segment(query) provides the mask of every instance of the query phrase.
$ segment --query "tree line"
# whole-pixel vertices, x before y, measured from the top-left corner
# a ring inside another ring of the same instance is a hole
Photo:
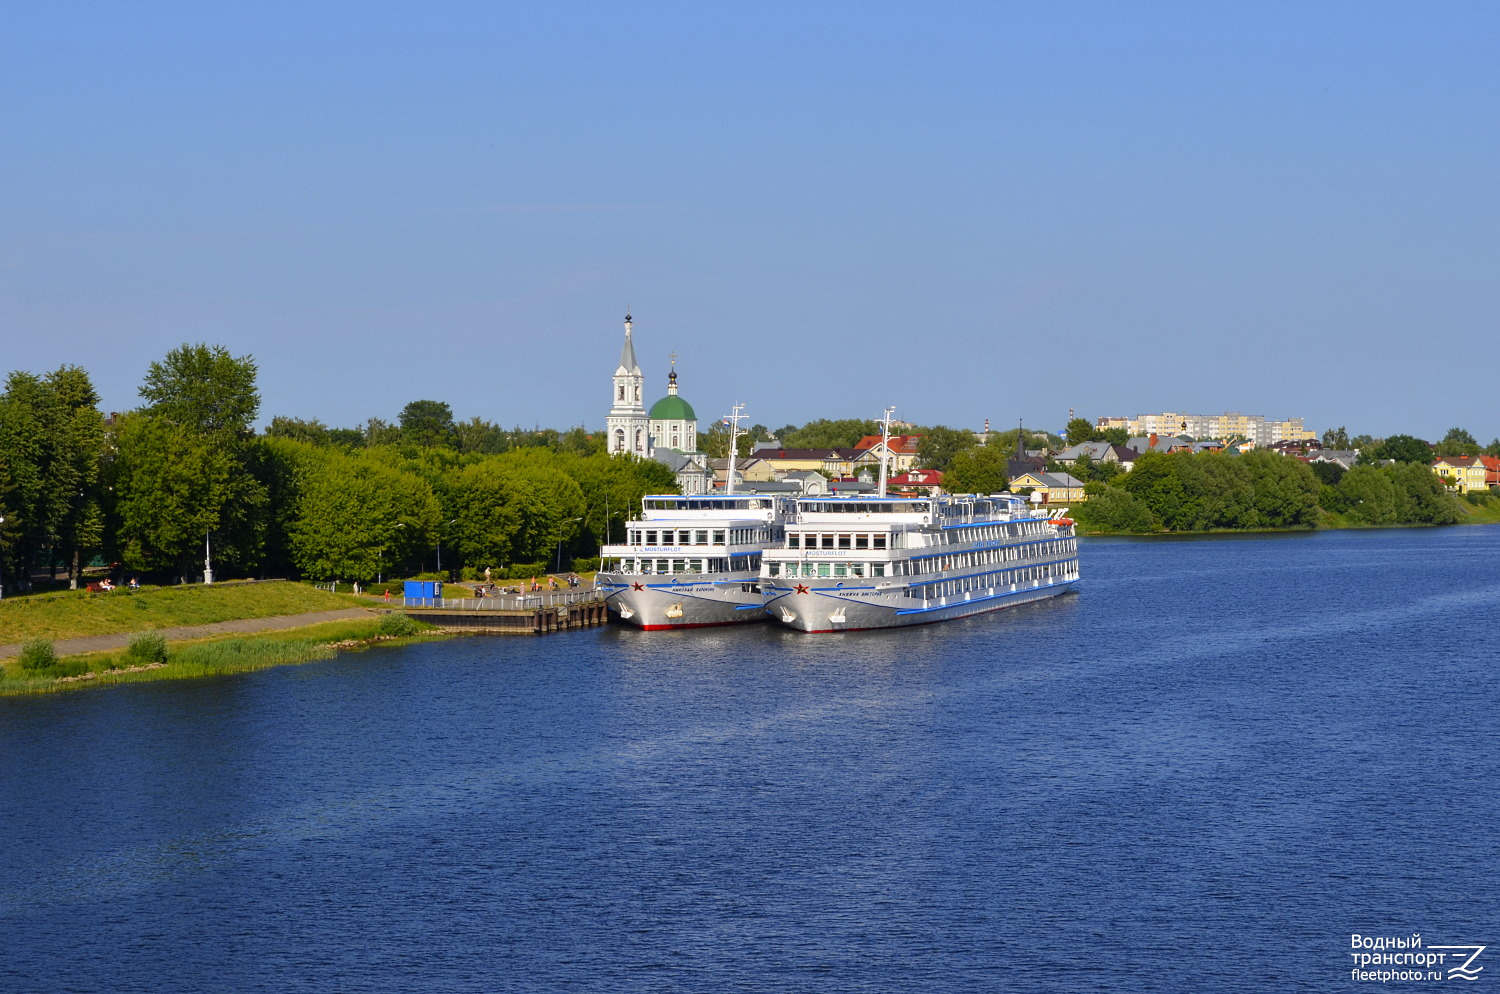
[[[1128,473],[1118,473],[1107,481],[1095,479],[1085,485],[1087,500],[1072,510],[1076,517],[1091,528],[1121,532],[1200,531],[1223,529],[1309,528],[1330,522],[1353,525],[1454,524],[1463,516],[1456,501],[1425,461],[1358,465],[1347,471],[1333,463],[1307,464],[1295,458],[1261,449],[1235,455],[1224,453],[1145,453]]]
[[[446,569],[541,570],[591,555],[635,512],[644,493],[676,492],[673,474],[659,463],[605,455],[602,440],[582,430],[506,429],[478,420],[456,424],[447,403],[426,400],[409,403],[395,424],[372,419],[361,429],[332,429],[317,422],[275,417],[264,434],[253,430],[260,406],[254,357],[232,355],[221,346],[184,345],[151,365],[140,388],[141,407],[106,420],[86,371],[70,364],[44,376],[12,371],[0,396],[0,582],[25,588],[37,572],[65,573],[74,587],[95,558],[162,579],[194,578],[209,554],[216,575],[363,579],[436,567],[440,554]]]

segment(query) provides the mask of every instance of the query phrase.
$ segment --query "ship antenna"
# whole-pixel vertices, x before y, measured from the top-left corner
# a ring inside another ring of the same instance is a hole
[[[734,491],[734,479],[737,439],[744,433],[739,427],[739,422],[745,417],[743,411],[745,404],[737,404],[732,407],[733,413],[723,419],[723,423],[730,428],[730,439],[728,457],[728,468],[725,495],[732,495]]]
[[[884,412],[881,422],[882,428],[882,452],[878,496],[882,498],[886,497],[888,468],[890,427],[895,407],[887,407]]]

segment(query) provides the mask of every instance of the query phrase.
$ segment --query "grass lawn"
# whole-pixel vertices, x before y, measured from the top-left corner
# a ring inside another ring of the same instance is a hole
[[[0,644],[16,643],[28,638],[58,639],[148,630],[366,606],[368,602],[346,595],[330,593],[303,584],[281,581],[265,583],[175,586],[91,593],[81,589],[0,599]]]
[[[329,658],[341,649],[358,648],[379,640],[403,641],[445,637],[426,626],[417,625],[413,635],[397,636],[387,634],[380,618],[328,622],[295,629],[172,643],[165,662],[143,667],[124,650],[80,654],[62,658],[56,666],[40,672],[24,672],[12,659],[8,667],[0,663],[0,696],[47,693],[122,683],[214,676]]]
[[[1485,524],[1500,523],[1500,499],[1492,498],[1477,506],[1465,500],[1459,500],[1459,506],[1467,516],[1460,523],[1479,524]]]

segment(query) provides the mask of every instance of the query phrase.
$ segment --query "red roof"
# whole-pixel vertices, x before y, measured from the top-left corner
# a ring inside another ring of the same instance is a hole
[[[889,436],[889,450],[894,453],[917,455],[922,436],[918,435]],[[881,442],[881,436],[877,435],[864,436],[854,447],[860,450],[867,450],[876,446]]]
[[[892,486],[941,486],[943,481],[943,472],[934,470],[911,470],[888,479],[888,484]]]

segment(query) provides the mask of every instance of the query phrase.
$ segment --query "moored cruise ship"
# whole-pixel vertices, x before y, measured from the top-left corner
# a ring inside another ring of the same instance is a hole
[[[763,550],[782,544],[787,498],[771,495],[729,494],[657,495],[644,497],[641,518],[628,524],[626,543],[603,546],[601,569],[595,580],[609,607],[621,620],[648,630],[697,627],[766,620],[760,584]]]
[[[773,620],[807,632],[845,631],[921,624],[954,619],[1067,593],[1079,583],[1076,536],[1065,509],[1049,510],[1012,495],[954,496],[916,498],[847,496],[799,499],[788,523],[785,547],[764,554],[761,581],[767,609]]]

